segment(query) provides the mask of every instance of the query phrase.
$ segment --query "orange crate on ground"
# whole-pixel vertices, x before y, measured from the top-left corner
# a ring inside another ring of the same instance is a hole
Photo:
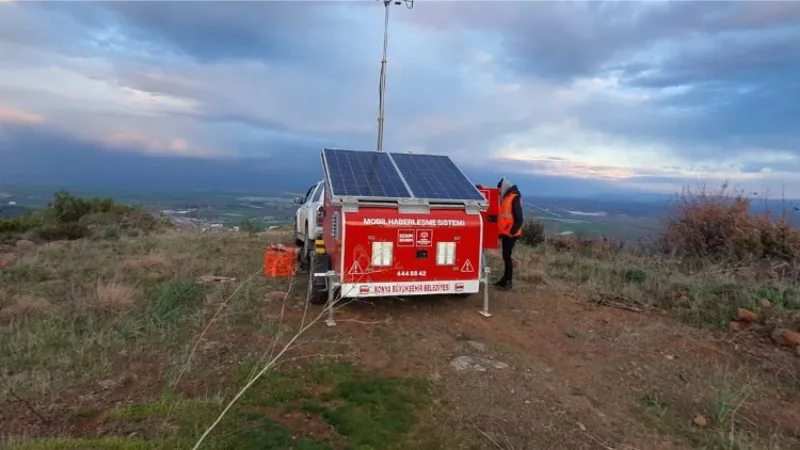
[[[265,250],[264,261],[264,274],[268,277],[288,277],[295,275],[295,268],[296,248],[292,247],[278,246],[270,246]]]

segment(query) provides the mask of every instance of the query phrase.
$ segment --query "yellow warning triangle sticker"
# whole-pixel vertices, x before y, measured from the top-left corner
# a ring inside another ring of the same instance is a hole
[[[349,271],[348,274],[353,275],[360,275],[364,273],[357,260],[356,262],[354,262]]]
[[[462,272],[474,272],[474,268],[470,260],[468,260],[470,259],[466,260],[461,269]]]

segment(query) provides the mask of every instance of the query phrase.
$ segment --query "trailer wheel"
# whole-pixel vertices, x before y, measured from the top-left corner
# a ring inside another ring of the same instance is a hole
[[[311,273],[311,265],[310,261],[314,252],[314,245],[313,241],[306,239],[299,250],[298,255],[298,262],[299,260],[301,271]]]
[[[326,273],[330,268],[330,258],[326,255],[317,255],[313,250],[308,254],[309,262],[309,275],[307,297],[307,301],[312,304],[317,305],[325,304],[328,299],[327,283],[325,277],[315,277],[313,273]]]

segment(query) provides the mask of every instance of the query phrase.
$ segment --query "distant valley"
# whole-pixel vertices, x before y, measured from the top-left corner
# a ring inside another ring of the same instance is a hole
[[[263,229],[292,223],[297,206],[292,199],[303,192],[291,192],[256,193],[243,191],[229,192],[205,190],[161,191],[136,190],[130,189],[115,191],[93,189],[72,189],[71,193],[80,197],[109,196],[122,203],[139,206],[151,212],[168,216],[179,226],[195,228],[234,228],[247,221]],[[526,218],[542,220],[549,232],[559,234],[583,234],[596,236],[603,235],[621,238],[637,238],[648,234],[657,224],[655,219],[664,206],[656,202],[633,202],[591,199],[570,199],[525,197]],[[30,209],[44,208],[53,196],[54,188],[23,186],[8,186],[3,188],[5,195],[0,201],[0,212],[6,219]]]
[[[122,203],[139,206],[150,212],[167,215],[179,226],[198,229],[233,228],[246,224],[262,229],[292,224],[297,206],[292,199],[303,192],[268,192],[204,190],[169,190],[76,188],[69,190],[72,194],[83,197],[111,197]],[[577,235],[589,238],[606,237],[621,239],[639,239],[648,237],[658,231],[661,219],[669,213],[674,201],[666,196],[645,196],[640,198],[606,197],[586,198],[523,195],[526,219],[542,221],[550,235]],[[28,211],[45,207],[57,188],[36,186],[9,185],[0,187],[0,218],[10,218]],[[793,204],[771,201],[769,205],[775,215],[785,209],[793,211]],[[764,203],[756,202],[752,208],[761,213],[766,209]]]

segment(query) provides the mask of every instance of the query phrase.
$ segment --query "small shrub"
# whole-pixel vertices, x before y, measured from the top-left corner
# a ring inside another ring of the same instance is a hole
[[[25,214],[9,219],[0,219],[0,234],[17,234],[26,232],[34,228],[39,227],[45,224],[44,216],[42,214],[38,214],[34,212],[26,212]]]
[[[686,189],[680,197],[673,215],[666,220],[662,241],[665,250],[680,256],[697,260],[709,259],[717,261],[735,262],[751,259],[768,259],[795,262],[800,258],[800,230],[792,228],[785,214],[777,220],[773,220],[771,212],[767,211],[762,215],[756,215],[751,210],[751,199],[747,198],[740,192],[729,192],[725,183],[719,192],[709,192],[704,188],[697,190]]]
[[[121,232],[119,228],[113,227],[104,227],[100,234],[100,238],[107,240],[118,240],[121,236]]]
[[[545,238],[545,232],[544,225],[541,221],[535,220],[529,220],[524,223],[522,227],[522,233],[520,239],[522,243],[531,247],[535,247],[544,242]]]
[[[157,217],[139,208],[129,208],[124,215],[120,224],[121,229],[134,229],[147,232],[167,228],[171,228],[174,226],[168,218],[164,217]]]
[[[33,235],[38,239],[46,242],[61,240],[75,240],[87,237],[90,233],[87,227],[84,226],[77,223],[59,223],[57,224],[46,225],[33,230]]]
[[[130,207],[118,204],[111,198],[92,198],[88,200],[73,196],[67,190],[59,190],[54,196],[53,200],[48,205],[48,210],[50,210],[58,222],[65,223],[78,222],[85,216],[92,214],[115,213],[121,213],[127,211]]]
[[[122,222],[123,216],[120,212],[106,212],[102,213],[90,213],[81,217],[78,221],[81,225],[88,226],[102,227],[107,226],[117,226]]]
[[[625,272],[624,278],[626,282],[629,283],[641,284],[645,282],[647,278],[647,272],[637,269],[630,269]]]
[[[243,219],[238,225],[240,231],[249,233],[251,234],[259,232],[264,230],[264,226],[260,224],[249,219]]]
[[[53,199],[43,210],[28,212],[10,219],[0,219],[0,242],[11,242],[15,237],[27,232],[43,240],[79,239],[87,236],[94,229],[112,226],[124,229],[136,229],[146,231],[151,231],[173,226],[168,218],[158,218],[141,209],[117,203],[112,198],[99,198],[83,199],[72,195],[64,189],[55,194]]]

